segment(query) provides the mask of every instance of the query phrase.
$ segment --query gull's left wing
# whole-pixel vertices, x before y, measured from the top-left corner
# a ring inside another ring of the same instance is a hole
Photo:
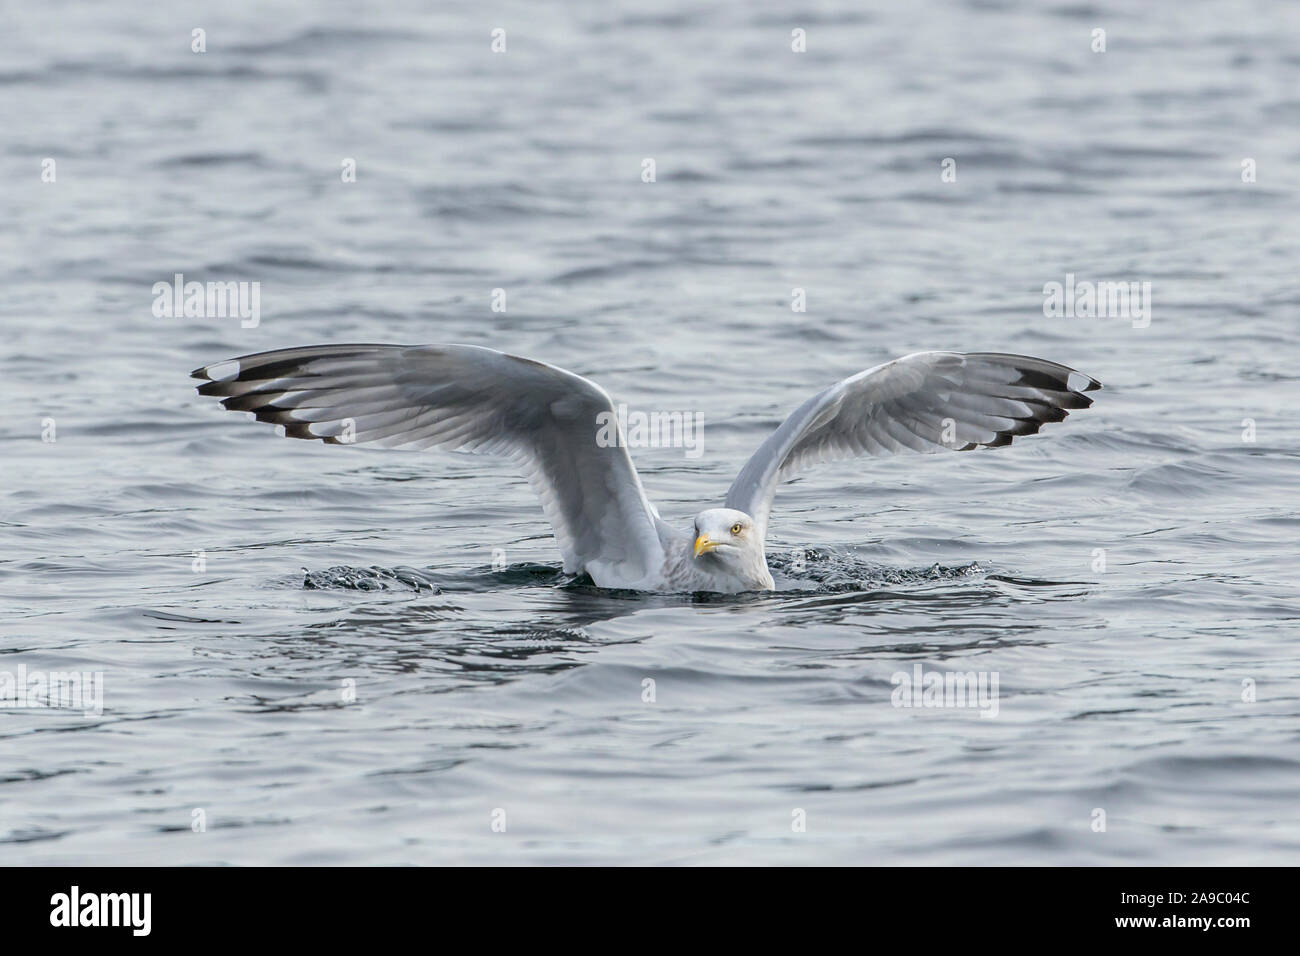
[[[1043,424],[1064,420],[1070,410],[1088,408],[1093,400],[1082,393],[1102,387],[1090,376],[1056,363],[1019,354],[934,352],[916,353],[861,372],[827,388],[804,403],[759,447],[729,488],[725,505],[751,514],[764,535],[777,485],[815,463],[904,452],[932,452],[1009,445],[1014,437],[1037,433]]]

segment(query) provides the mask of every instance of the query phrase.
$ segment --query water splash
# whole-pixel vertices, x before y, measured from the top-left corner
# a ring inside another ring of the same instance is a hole
[[[518,562],[500,570],[485,566],[451,572],[402,566],[392,568],[336,566],[321,571],[304,570],[303,588],[313,590],[402,591],[438,593],[464,591],[480,593],[519,588],[562,588],[568,591],[610,596],[637,596],[639,592],[598,588],[587,574],[568,575],[557,565]],[[870,564],[848,553],[825,549],[810,549],[800,553],[769,555],[769,565],[778,579],[778,591],[833,593],[984,578],[991,571],[977,562],[956,566],[933,565],[921,568],[899,568]]]

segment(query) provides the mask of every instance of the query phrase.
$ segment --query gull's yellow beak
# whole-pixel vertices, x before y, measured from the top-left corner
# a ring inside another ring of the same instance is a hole
[[[712,541],[707,533],[698,535],[694,545],[694,555],[697,559],[701,554],[715,550],[721,545]]]

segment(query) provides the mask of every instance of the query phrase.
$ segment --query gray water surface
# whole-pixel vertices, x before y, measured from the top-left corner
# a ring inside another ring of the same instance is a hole
[[[0,33],[0,409],[0,670],[102,672],[103,712],[0,708],[0,864],[775,863],[1291,864],[1300,860],[1300,594],[1297,589],[1300,369],[1300,7],[1277,3],[776,3],[133,3],[24,5]],[[928,348],[1028,352],[1081,369],[1105,382],[1094,407],[1003,450],[834,464],[779,492],[769,545],[779,592],[726,598],[609,593],[565,576],[541,510],[525,482],[491,459],[290,442],[194,393],[190,369],[244,353],[305,343],[469,342],[536,357],[593,377],[634,410],[692,410],[705,416],[704,451],[634,449],[645,486],[667,519],[712,506],[765,435],[816,389],[889,358]],[[1077,278],[1151,282],[1150,320],[1045,317],[1043,286]],[[152,285],[186,279],[260,282],[261,319],[154,317]],[[894,674],[923,670],[997,674],[998,710],[893,707]],[[207,53],[190,52],[193,28],[206,29]],[[507,53],[491,52],[493,28],[506,29]]]

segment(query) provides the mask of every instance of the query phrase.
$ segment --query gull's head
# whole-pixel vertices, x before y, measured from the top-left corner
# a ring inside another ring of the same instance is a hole
[[[704,510],[695,516],[693,553],[696,560],[709,559],[731,564],[741,564],[745,558],[763,554],[762,544],[757,535],[752,517],[738,510],[723,508]]]
[[[766,564],[762,534],[749,514],[734,509],[717,508],[703,511],[695,515],[693,543],[691,547],[694,562],[718,590],[733,592],[774,589],[774,583]]]

